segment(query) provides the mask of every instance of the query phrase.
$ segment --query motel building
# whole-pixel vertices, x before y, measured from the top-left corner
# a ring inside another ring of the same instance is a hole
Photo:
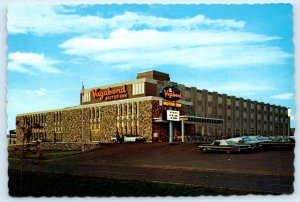
[[[135,80],[86,89],[82,89],[80,93],[80,105],[58,109],[20,114],[16,118],[16,131],[17,143],[22,143],[25,129],[37,123],[42,127],[32,130],[31,141],[80,143],[105,142],[110,142],[112,137],[118,135],[139,135],[145,137],[148,141],[173,142],[193,142],[248,135],[283,136],[289,135],[290,124],[289,109],[285,107],[270,104],[208,91],[204,89],[200,90],[195,87],[188,87],[183,84],[170,81],[169,74],[151,70],[151,71],[140,72]]]

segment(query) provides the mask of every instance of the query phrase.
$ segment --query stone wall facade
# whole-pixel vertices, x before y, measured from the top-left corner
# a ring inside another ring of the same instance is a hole
[[[33,124],[37,123],[41,125],[43,129],[33,130],[32,141],[37,140],[41,142],[70,143],[111,142],[111,138],[117,135],[139,135],[145,137],[149,141],[153,141],[153,133],[159,133],[159,141],[168,141],[169,132],[168,131],[168,123],[157,123],[153,121],[156,118],[161,118],[163,114],[163,108],[159,99],[150,97],[146,99],[130,99],[125,101],[106,103],[108,104],[87,105],[44,112],[21,115],[16,118],[18,122],[17,131],[17,144],[21,144],[24,132],[24,128],[28,127]],[[183,106],[180,110],[181,115],[194,115],[193,107],[189,106]],[[180,123],[174,123],[177,132],[180,132]]]
[[[152,107],[153,101],[144,101],[142,102],[138,102],[138,134],[143,136],[144,137],[148,140],[152,140],[152,136],[153,132],[152,127],[152,118],[153,120],[152,111]]]
[[[152,141],[153,129],[152,121],[154,117],[161,116],[162,110],[161,106],[159,106],[159,101],[150,99],[141,101],[137,100],[133,101],[129,100],[121,102],[115,102],[115,104],[95,105],[89,107],[86,105],[83,107],[75,107],[56,110],[45,112],[39,112],[28,114],[20,115],[16,117],[18,124],[16,129],[17,137],[17,145],[22,143],[25,128],[37,123],[41,125],[43,129],[32,130],[33,134],[31,141],[37,140],[43,142],[54,142],[58,143],[63,142],[83,143],[98,142],[110,142],[112,137],[119,133],[119,135],[140,135],[144,137],[149,141]]]

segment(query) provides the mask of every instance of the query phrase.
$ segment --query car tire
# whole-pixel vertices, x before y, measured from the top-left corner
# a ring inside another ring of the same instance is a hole
[[[227,151],[227,154],[230,154],[230,151]]]
[[[204,147],[202,150],[203,153],[206,153],[207,151],[206,147],[205,149]]]

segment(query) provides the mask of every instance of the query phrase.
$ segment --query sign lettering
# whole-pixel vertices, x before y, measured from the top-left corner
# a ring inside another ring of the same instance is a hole
[[[179,120],[180,116],[180,112],[178,111],[171,110],[167,110],[167,120],[172,121],[179,121],[180,119]]]
[[[176,101],[182,98],[182,94],[179,89],[178,89],[174,87],[168,86],[169,87],[165,87],[160,90],[160,96],[165,99],[172,101]]]
[[[126,89],[126,85],[122,85],[124,86],[118,88],[112,89],[109,87],[105,90],[97,89],[93,89],[91,92],[94,99],[97,99],[101,101],[105,100],[106,101],[118,99],[123,99],[128,97],[127,91]]]

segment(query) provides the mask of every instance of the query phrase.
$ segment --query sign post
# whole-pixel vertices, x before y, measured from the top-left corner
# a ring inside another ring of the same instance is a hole
[[[179,108],[182,107],[182,104],[178,103],[176,103],[176,101],[182,98],[182,94],[179,89],[176,88],[171,86],[167,86],[160,89],[160,93],[159,93],[162,98],[168,100],[163,102],[163,106],[167,107],[166,114],[166,120],[169,121],[169,144],[173,144],[173,121],[180,121],[180,112],[175,108]],[[176,110],[171,110],[174,109]]]
[[[166,115],[168,122],[169,120],[169,144],[172,144],[173,142],[173,121],[179,121],[180,116],[180,112],[179,111],[171,110],[167,110],[167,117]]]
[[[169,144],[173,144],[173,122],[171,121],[169,121]]]

